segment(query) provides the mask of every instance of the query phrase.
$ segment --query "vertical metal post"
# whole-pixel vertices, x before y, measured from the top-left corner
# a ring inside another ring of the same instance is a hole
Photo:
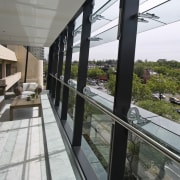
[[[90,45],[90,41],[88,38],[90,37],[91,31],[91,24],[89,20],[89,18],[92,13],[93,4],[91,1],[87,4],[88,5],[84,7],[83,12],[82,32],[81,36],[80,53],[78,71],[77,90],[82,93],[83,93],[83,89],[86,85],[87,72],[88,68],[89,49]],[[73,134],[72,145],[75,146],[80,146],[81,144],[82,128],[83,124],[84,106],[84,99],[82,99],[78,94],[76,97],[76,104],[74,125]]]
[[[52,73],[53,75],[57,75],[57,70],[58,56],[58,39],[56,39],[55,44],[55,50],[53,54],[53,60],[52,69]],[[56,90],[56,79],[54,78],[52,78],[51,85],[51,93],[52,91],[51,96],[53,98],[55,98]]]
[[[62,74],[63,65],[64,53],[64,45],[63,38],[64,40],[64,35],[61,35],[59,41],[59,45],[58,60],[58,67],[57,65],[58,69],[57,72],[57,76],[59,79]],[[58,80],[57,82],[56,89],[56,93],[55,106],[59,106],[60,99],[61,89],[61,84]]]
[[[137,19],[139,4],[139,0],[120,0],[120,10],[121,12],[119,28],[120,26],[120,37],[119,44],[118,61],[117,68],[116,87],[114,107],[114,114],[116,115],[125,121],[127,121],[127,113],[130,107],[131,101],[132,82],[133,76],[134,57],[135,53],[136,36],[137,30]],[[108,179],[111,180],[111,179],[116,180],[124,179],[125,163],[126,157],[127,143],[128,131],[117,123],[114,124],[112,129],[111,150],[111,157],[110,161]]]
[[[52,62],[53,64],[52,60],[54,59],[52,59],[54,48],[54,44],[52,44],[49,50],[48,66],[47,80],[47,84],[46,89],[49,90],[50,90],[50,86],[51,82],[50,84],[51,80],[51,76],[50,76],[52,68]]]
[[[24,83],[26,83],[27,73],[28,61],[29,47],[28,45],[27,47],[26,50],[27,48],[26,54],[26,58],[25,71],[24,79]]]
[[[71,69],[72,55],[73,37],[72,33],[73,35],[74,26],[74,22],[71,22],[68,26],[68,34],[67,47],[66,60],[65,69],[64,78],[64,82],[67,83],[70,78]],[[69,93],[69,89],[65,86],[63,86],[63,96],[62,105],[61,118],[62,120],[66,120],[67,118],[68,99]]]

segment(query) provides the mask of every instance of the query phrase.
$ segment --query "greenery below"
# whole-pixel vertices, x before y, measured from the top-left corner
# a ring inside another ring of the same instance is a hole
[[[178,105],[171,104],[168,99],[168,97],[165,100],[161,98],[162,93],[163,94],[168,94],[168,96],[172,96],[177,95],[175,94],[180,94],[180,63],[176,61],[169,61],[161,59],[156,62],[150,62],[146,61],[144,62],[140,60],[136,62],[135,61],[134,69],[132,89],[132,99],[133,103],[147,110],[164,117],[170,119],[174,121],[180,122],[180,116],[177,112],[177,109],[180,109]],[[109,80],[107,86],[109,90],[111,95],[115,95],[115,87],[116,75],[112,73],[113,74],[109,74]],[[156,101],[153,97],[153,93],[157,95]],[[144,74],[149,71],[149,74]],[[160,99],[157,98],[160,97]]]
[[[180,115],[176,112],[176,108],[171,104],[167,102],[163,101],[151,100],[142,100],[144,101],[139,101],[137,104],[138,106],[143,108],[154,113],[164,117],[175,121],[179,121],[180,117]]]

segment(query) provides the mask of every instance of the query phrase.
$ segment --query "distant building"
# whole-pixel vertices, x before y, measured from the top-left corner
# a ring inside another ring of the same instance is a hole
[[[44,60],[44,48],[42,47],[29,47],[29,51],[33,54],[33,57],[34,55],[37,59]]]
[[[12,45],[7,45],[7,47],[0,45],[0,94],[4,94],[7,91],[11,90],[11,88],[19,82],[24,82],[25,73],[26,53],[27,53],[26,48],[22,46]],[[43,61],[36,58],[29,51],[28,60],[27,77],[26,81],[29,82],[36,82],[40,85],[43,86]],[[29,68],[32,67],[34,68]]]

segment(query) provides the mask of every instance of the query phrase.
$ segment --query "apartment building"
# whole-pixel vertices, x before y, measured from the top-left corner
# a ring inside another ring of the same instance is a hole
[[[7,47],[0,45],[0,85],[3,92],[1,93],[3,94],[7,91],[11,91],[15,84],[16,86],[18,82],[19,83],[25,82],[24,81],[26,75],[26,81],[29,82],[36,82],[42,86],[43,86],[43,61],[36,58],[29,52],[28,53],[28,61],[26,61],[27,50],[25,47],[16,45],[7,45]],[[27,64],[27,71],[26,68],[26,62]]]

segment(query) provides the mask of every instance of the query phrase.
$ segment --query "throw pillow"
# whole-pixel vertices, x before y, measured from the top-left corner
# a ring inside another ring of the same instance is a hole
[[[37,86],[37,84],[35,83],[30,83],[27,88],[26,91],[35,91],[35,90]]]

